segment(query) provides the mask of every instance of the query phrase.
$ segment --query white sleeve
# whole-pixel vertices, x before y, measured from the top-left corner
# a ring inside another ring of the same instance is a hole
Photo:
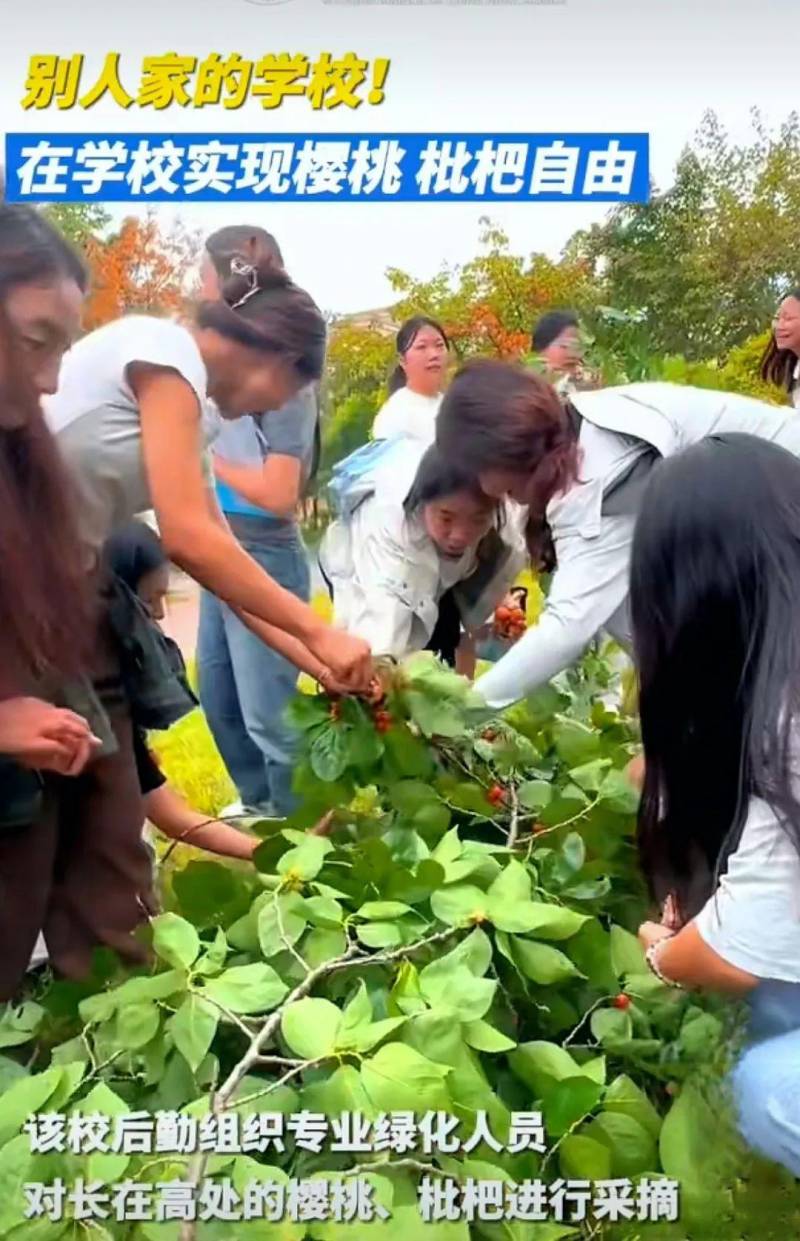
[[[375,655],[389,655],[400,658],[408,653],[415,614],[414,599],[409,583],[409,565],[407,549],[399,545],[383,521],[372,519],[368,531],[355,531],[352,543],[353,574],[352,593],[348,609],[348,631],[367,641]]]
[[[188,383],[197,397],[201,413],[207,400],[207,374],[194,339],[184,327],[172,321],[145,317],[133,317],[121,320],[118,342],[120,369],[124,384],[128,385],[128,368],[134,363],[143,363],[175,371]]]
[[[395,398],[399,395],[395,392],[383,405],[376,415],[373,425],[372,432],[374,439],[387,439],[405,432],[406,428],[403,421],[403,404]]]
[[[703,941],[726,962],[757,977],[800,983],[800,858],[772,808],[763,801],[752,798],[739,846],[729,859],[726,874],[722,876],[718,888],[694,920],[694,924]]]
[[[492,709],[503,709],[537,689],[573,663],[625,600],[628,590],[630,552],[635,518],[626,516],[603,517],[598,535],[589,539],[576,533],[557,539],[556,550],[558,566],[553,576],[546,604],[538,623],[487,673],[476,681],[475,689]]]

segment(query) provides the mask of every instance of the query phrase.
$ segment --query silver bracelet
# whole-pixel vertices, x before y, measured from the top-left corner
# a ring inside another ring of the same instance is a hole
[[[658,949],[665,941],[662,939],[654,942],[645,952],[645,957],[648,967],[657,979],[665,985],[672,988],[681,989],[681,984],[665,976],[657,964],[656,955]]]

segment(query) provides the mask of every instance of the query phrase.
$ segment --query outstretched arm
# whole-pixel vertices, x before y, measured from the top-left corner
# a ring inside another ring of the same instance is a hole
[[[489,706],[497,710],[505,708],[540,687],[577,660],[593,637],[601,630],[626,598],[634,518],[627,516],[603,518],[599,534],[594,539],[572,534],[558,538],[556,546],[558,562],[544,610],[537,624],[485,675],[474,686]]]

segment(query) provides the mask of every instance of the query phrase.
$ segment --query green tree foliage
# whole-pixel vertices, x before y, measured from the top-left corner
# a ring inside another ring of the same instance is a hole
[[[679,158],[672,187],[656,191],[648,204],[625,204],[611,211],[606,222],[574,237],[565,252],[574,260],[587,260],[608,303],[626,310],[642,309],[650,350],[656,354],[679,354],[693,360],[719,356],[765,328],[784,289],[796,283],[800,270],[800,119],[792,113],[776,132],[770,132],[756,111],[752,116],[753,135],[748,143],[732,143],[714,114],[708,112],[695,138]]]

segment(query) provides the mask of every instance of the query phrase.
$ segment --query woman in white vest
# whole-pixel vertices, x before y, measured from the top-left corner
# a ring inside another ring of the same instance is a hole
[[[476,471],[485,492],[499,498],[507,495],[529,507],[529,546],[537,557],[545,546],[552,546],[556,566],[544,611],[537,625],[475,685],[490,706],[499,710],[530,693],[577,660],[590,642],[602,629],[629,648],[628,585],[631,544],[640,498],[655,464],[710,435],[743,431],[780,444],[800,457],[800,421],[792,411],[735,394],[662,383],[641,383],[575,394],[563,405],[550,385],[527,369],[507,363],[480,360],[463,367],[448,390],[437,420],[437,446],[457,468]]]
[[[351,494],[343,498],[341,516],[329,527],[320,550],[320,567],[332,593],[335,623],[368,642],[374,655],[400,658],[417,650],[432,649],[452,664],[462,627],[468,633],[482,625],[501,601],[527,558],[517,518],[506,516],[507,506],[484,495],[475,476],[455,468],[432,447],[402,436],[388,444],[371,471],[361,474]],[[442,605],[447,598],[453,605],[445,611]]]
[[[374,439],[386,439],[403,434],[430,444],[435,436],[435,422],[446,377],[449,343],[443,328],[436,321],[425,316],[415,316],[404,323],[398,333],[396,342],[398,362],[389,380],[389,397],[376,416],[372,431]]]

